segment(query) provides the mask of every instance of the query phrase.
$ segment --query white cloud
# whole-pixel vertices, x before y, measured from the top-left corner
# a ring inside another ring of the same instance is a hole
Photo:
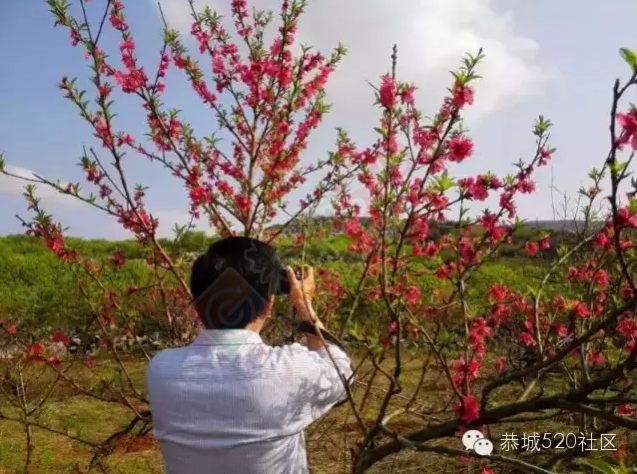
[[[66,207],[77,207],[85,204],[76,198],[59,192],[49,185],[29,182],[28,180],[36,179],[36,172],[26,168],[10,165],[6,165],[5,171],[16,176],[16,177],[0,174],[0,195],[4,195],[10,197],[22,197],[28,184],[35,184],[36,188],[34,195],[44,201],[52,201],[58,204],[62,204]],[[63,188],[68,183],[62,182],[60,184]]]
[[[373,93],[365,81],[377,83],[379,77],[391,68],[391,46],[397,43],[399,50],[398,72],[401,79],[419,86],[419,103],[427,116],[434,113],[451,79],[447,71],[457,68],[464,52],[475,52],[483,46],[486,57],[478,72],[484,78],[477,86],[476,104],[466,115],[470,123],[492,112],[542,93],[556,74],[554,70],[537,62],[538,42],[517,32],[512,12],[498,12],[492,0],[405,0],[398,2],[383,0],[314,0],[309,6],[300,26],[298,40],[315,47],[326,54],[340,41],[348,48],[349,54],[334,75],[328,90],[328,100],[334,104],[333,115],[335,122],[348,128],[354,125],[370,126],[377,115],[372,111]],[[162,0],[162,7],[171,26],[188,33],[191,25],[190,8],[186,0]],[[209,5],[224,15],[229,15],[229,1],[201,0],[195,2],[196,10]],[[281,1],[267,0],[248,2],[259,8],[277,9]]]
[[[62,215],[62,222],[65,223],[73,216],[67,212],[76,212],[76,207],[82,207],[83,224],[92,223],[87,226],[89,236],[96,238],[102,237],[115,239],[124,238],[132,238],[133,234],[121,227],[114,218],[105,214],[101,211],[92,208],[76,198],[60,193],[53,188],[45,184],[36,184],[35,196],[41,199],[48,211],[55,210],[54,214]],[[31,183],[19,178],[36,179],[36,172],[22,167],[7,165],[5,170],[17,177],[0,174],[0,196],[5,196],[9,198],[22,198],[25,191],[25,186]],[[154,218],[159,219],[158,237],[173,238],[175,225],[188,225],[191,221],[190,215],[187,211],[171,210],[159,210],[150,212]],[[204,218],[193,222],[195,230],[200,230],[212,233],[204,215]],[[77,224],[71,228],[70,235],[76,235],[74,227],[81,228]],[[84,235],[85,232],[83,228],[80,234]],[[60,186],[65,186],[64,181]],[[50,203],[51,209],[47,208]]]

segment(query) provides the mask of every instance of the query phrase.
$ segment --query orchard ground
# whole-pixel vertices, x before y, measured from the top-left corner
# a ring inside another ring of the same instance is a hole
[[[104,403],[89,397],[67,395],[75,392],[74,388],[60,384],[41,415],[40,421],[69,435],[99,442],[129,424],[133,414],[122,406]],[[343,446],[353,447],[359,436],[352,414],[347,405],[343,405],[309,427],[306,433],[311,472],[317,474],[349,473],[351,460],[344,458],[346,451]],[[33,427],[35,449],[31,472],[35,474],[49,474],[73,471],[77,463],[84,467],[91,459],[91,449],[69,438]],[[106,464],[114,474],[158,474],[163,472],[160,451],[151,433],[142,437],[128,436],[117,442],[112,455],[107,458]],[[452,473],[481,472],[477,467],[489,465],[483,460],[473,460],[471,470],[457,464],[457,460],[439,454],[404,451],[390,460],[378,463],[369,473],[401,472],[441,472]],[[19,473],[24,465],[24,429],[19,423],[2,420],[0,424],[0,474]],[[484,431],[494,442],[497,451],[506,456],[499,443],[504,432],[529,433],[580,433],[576,420],[566,415],[548,419],[500,425],[497,431]],[[445,380],[430,379],[425,382],[413,411],[431,422],[441,420],[438,415],[429,413],[444,409],[440,402],[445,396]],[[101,376],[108,378],[119,376],[112,366],[99,365],[93,374],[87,369],[74,374],[73,381],[95,386]],[[369,402],[363,415],[369,422],[373,420],[385,388],[378,380],[369,395]],[[405,365],[403,398],[410,398],[421,376],[420,368],[410,368],[408,361]],[[398,416],[388,423],[388,427],[411,431],[423,424],[417,415]],[[353,394],[359,404],[365,394],[372,366],[365,363],[359,370],[360,375]],[[146,364],[142,361],[128,360],[126,366],[139,389],[143,391]],[[463,449],[460,437],[439,440],[437,444],[450,448]],[[19,418],[19,411],[3,405],[2,412],[6,416]],[[502,473],[523,471],[510,471],[502,465],[497,472]],[[618,439],[626,440],[624,431],[617,431]],[[384,366],[389,369],[394,361],[387,360]],[[546,455],[557,454],[561,450],[549,450]],[[407,360],[418,356],[410,353]],[[597,452],[590,455],[610,454]]]

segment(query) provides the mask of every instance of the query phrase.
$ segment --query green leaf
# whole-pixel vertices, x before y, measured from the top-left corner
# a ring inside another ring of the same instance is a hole
[[[0,153],[0,173],[4,172],[5,170],[6,162],[5,162],[3,153]]]
[[[450,177],[447,170],[445,170],[442,175],[435,179],[435,188],[443,192],[447,191],[452,188],[455,184],[454,180]]]
[[[629,205],[629,209],[631,214],[633,214],[637,213],[637,199],[633,197],[631,198],[630,198],[628,203]]]
[[[621,174],[626,168],[628,164],[628,162],[622,162],[624,163],[617,162],[613,162],[615,163],[611,163],[609,167],[613,175],[621,175]]]
[[[378,127],[374,127],[374,129],[377,133],[383,137],[385,137],[387,134],[386,130],[383,128]]]
[[[566,254],[569,250],[568,246],[564,245],[560,245],[557,250],[558,256],[560,258]]]
[[[359,324],[353,324],[351,328],[349,330],[349,334],[357,340],[360,341],[364,340],[363,339],[362,332],[361,328]]]
[[[588,175],[590,179],[595,180],[600,179],[602,178],[602,174],[601,171],[596,168],[592,168],[589,172]]]
[[[577,461],[578,463],[591,468],[598,472],[605,474],[620,474],[620,472],[607,462],[599,459],[589,458],[591,459],[578,459]]]
[[[177,31],[173,29],[166,29],[164,32],[164,41],[169,45],[173,43],[178,39],[179,35]]]
[[[537,136],[541,136],[547,132],[551,128],[552,124],[550,120],[546,120],[541,114],[536,121],[535,120],[533,134]]]
[[[342,43],[338,43],[337,47],[335,49],[336,54],[340,57],[345,56],[349,53],[349,51]]]
[[[629,49],[625,48],[620,48],[619,52],[621,57],[624,59],[631,68],[633,72],[637,72],[637,54]]]

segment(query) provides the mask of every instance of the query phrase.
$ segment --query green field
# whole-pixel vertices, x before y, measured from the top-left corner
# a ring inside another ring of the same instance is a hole
[[[69,331],[81,326],[92,313],[78,288],[76,275],[37,239],[21,235],[0,237],[0,322],[11,320],[30,330],[36,338],[58,328]],[[523,228],[512,245],[503,246],[497,259],[487,262],[474,273],[469,282],[468,301],[478,309],[485,304],[486,293],[493,284],[504,285],[524,293],[538,286],[552,262],[551,256],[528,258],[520,248],[526,238],[537,237],[537,233]],[[122,268],[112,272],[107,264],[102,278],[105,286],[112,290],[124,291],[128,286],[143,287],[152,283],[155,277],[151,267],[144,262],[149,250],[134,241],[83,240],[70,238],[67,242],[69,247],[76,249],[83,258],[90,258],[99,263],[107,263],[114,252],[119,249],[129,262]],[[363,257],[347,254],[348,240],[338,235],[315,242],[309,242],[304,253],[305,262],[320,268],[325,268],[339,275],[343,286],[350,291],[354,290],[364,266]],[[204,252],[212,239],[200,233],[193,233],[180,241],[178,245],[169,240],[161,242],[176,263],[184,253],[193,254]],[[416,276],[416,283],[424,292],[434,288],[444,288],[444,284],[432,274],[438,264],[423,257],[412,262],[413,273],[423,272],[423,276]],[[277,247],[287,262],[298,262],[302,258],[300,251],[290,251],[290,240],[283,238]],[[566,289],[559,275],[551,279],[548,291],[558,294]],[[349,301],[346,298],[339,313],[347,314]],[[188,279],[188,266],[182,265],[184,278]],[[174,284],[167,275],[167,285]]]

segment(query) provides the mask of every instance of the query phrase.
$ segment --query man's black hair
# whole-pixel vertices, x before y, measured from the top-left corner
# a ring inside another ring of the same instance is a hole
[[[210,329],[243,329],[261,315],[270,297],[277,293],[278,278],[282,268],[276,257],[274,249],[268,244],[253,238],[243,237],[229,237],[212,244],[206,253],[197,258],[192,267],[191,280],[191,290],[197,311],[204,325]],[[243,302],[238,308],[239,298]]]

